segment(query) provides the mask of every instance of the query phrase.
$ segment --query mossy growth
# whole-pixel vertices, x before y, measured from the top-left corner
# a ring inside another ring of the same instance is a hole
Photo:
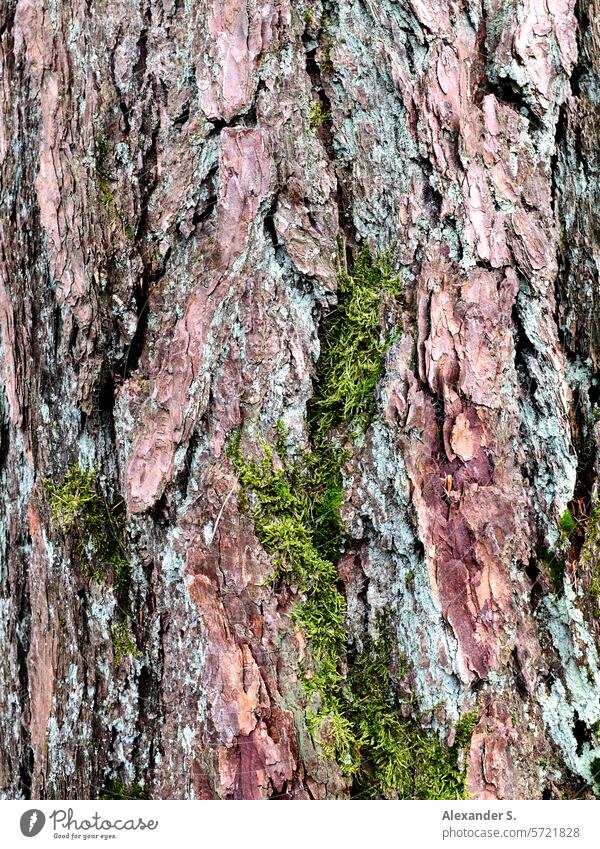
[[[566,565],[565,553],[563,551],[564,545],[560,542],[558,550],[550,549],[540,545],[536,549],[536,557],[539,563],[545,567],[546,572],[549,577],[556,595],[562,596],[564,592],[564,577]]]
[[[106,567],[111,571],[114,586],[118,588],[126,584],[130,574],[130,564],[124,548],[124,505],[121,499],[109,504],[100,489],[97,469],[85,471],[77,464],[72,464],[59,486],[49,480],[44,481],[44,486],[49,495],[52,524],[64,534],[72,537],[76,544],[76,550],[82,563],[93,562],[95,578],[103,580],[107,571],[100,566]]]
[[[353,783],[358,795],[369,797],[454,799],[464,797],[464,770],[459,763],[461,751],[467,746],[475,719],[469,715],[458,724],[455,745],[448,750],[437,737],[426,734],[418,720],[405,719],[405,713],[419,714],[416,705],[401,705],[395,692],[392,670],[400,675],[400,661],[393,656],[389,627],[382,622],[379,637],[355,657],[349,650],[345,626],[346,601],[341,588],[336,565],[345,545],[345,530],[339,514],[343,503],[342,468],[349,455],[342,446],[347,436],[364,432],[376,412],[375,389],[383,368],[384,354],[402,329],[396,321],[382,331],[384,301],[401,297],[400,279],[392,272],[391,254],[374,257],[363,247],[350,271],[340,266],[338,306],[326,320],[322,350],[317,367],[317,387],[307,415],[312,449],[290,457],[285,428],[279,424],[274,447],[264,443],[258,459],[242,455],[240,432],[229,443],[229,456],[241,485],[240,506],[253,519],[257,537],[274,562],[273,583],[292,587],[298,597],[290,615],[306,637],[313,660],[304,672],[307,727],[325,756],[336,760]]]
[[[303,16],[303,20],[306,28],[309,29],[313,26],[314,21],[314,17],[312,11],[308,8],[304,10]]]
[[[592,778],[593,784],[593,791],[596,798],[600,798],[600,757],[596,757],[591,761],[590,766],[590,773]]]
[[[229,454],[242,488],[239,504],[253,519],[256,533],[265,550],[272,555],[275,568],[273,582],[295,586],[299,598],[290,615],[308,639],[312,655],[312,670],[305,670],[304,685],[307,696],[306,720],[313,739],[320,745],[325,756],[337,760],[345,774],[354,779],[359,795],[397,798],[461,798],[464,793],[464,773],[458,766],[458,750],[467,743],[462,730],[453,749],[446,749],[436,737],[425,734],[418,723],[402,718],[390,671],[392,664],[392,643],[387,628],[382,625],[380,638],[354,659],[349,659],[345,628],[346,604],[335,565],[344,544],[344,530],[339,514],[343,493],[340,468],[344,456],[322,450],[291,458],[287,451],[285,430],[280,426],[275,451],[265,443],[261,459],[245,459],[241,454],[239,433],[230,443]]]
[[[310,122],[311,128],[315,129],[322,125],[330,116],[325,110],[321,101],[317,100],[311,104],[309,112]]]
[[[135,239],[135,230],[126,222],[125,218],[119,210],[108,173],[108,161],[111,150],[110,144],[106,135],[98,135],[94,141],[94,150],[96,182],[99,201],[106,213],[107,219],[110,224],[121,224],[124,237],[130,241]]]
[[[593,606],[594,615],[600,618],[600,499],[597,499],[591,511],[586,523],[584,540],[581,552],[581,561],[589,570],[590,576],[589,591]]]
[[[331,73],[333,70],[333,59],[332,61],[333,42],[330,37],[325,44],[323,48],[322,53],[320,64],[320,68],[322,72]]]
[[[114,658],[114,663],[118,666],[124,657],[141,658],[141,652],[137,649],[137,645],[127,618],[121,618],[112,626],[112,638]]]
[[[243,490],[240,499],[241,506],[253,519],[256,533],[265,550],[273,555],[274,571],[273,582],[293,585],[302,599],[293,609],[292,618],[304,631],[310,641],[315,671],[305,682],[308,695],[319,694],[315,700],[320,706],[308,711],[308,723],[314,733],[326,720],[328,728],[326,747],[329,754],[338,757],[343,764],[351,761],[350,730],[340,706],[340,692],[343,681],[339,660],[345,656],[346,646],[344,623],[346,609],[344,597],[338,587],[338,577],[335,565],[343,546],[343,527],[338,514],[343,494],[339,458],[306,454],[294,460],[288,457],[284,429],[280,425],[277,443],[277,466],[272,448],[265,443],[263,457],[258,460],[245,460],[240,451],[240,433],[230,443],[229,454]]]
[[[100,177],[98,184],[98,190],[102,204],[106,210],[110,213],[111,217],[115,214],[115,202],[114,195],[110,188],[108,181],[105,177]]]
[[[578,527],[577,523],[571,512],[567,509],[562,515],[559,521],[559,526],[562,532],[568,536]]]
[[[397,322],[386,332],[381,330],[382,302],[385,294],[392,298],[399,298],[403,292],[399,277],[393,273],[391,256],[389,252],[374,258],[367,247],[362,247],[350,272],[340,264],[339,272],[338,305],[326,319],[323,348],[317,366],[317,393],[311,408],[312,430],[322,436],[329,433],[338,424],[348,424],[354,432],[364,431],[372,419],[376,409],[375,389],[383,369],[383,356],[403,329]]]
[[[110,779],[103,789],[100,796],[100,800],[125,800],[129,801],[138,800],[147,800],[151,799],[150,791],[143,782],[127,785],[119,779]]]
[[[362,798],[375,798],[383,794],[386,798],[444,799],[449,800],[466,798],[465,787],[466,770],[460,759],[468,747],[477,719],[476,712],[467,713],[457,722],[453,747],[445,747],[436,735],[426,733],[416,721],[403,718],[401,711],[402,706],[395,692],[390,672],[393,664],[392,643],[389,629],[384,623],[377,641],[368,645],[351,666],[348,678],[349,689],[348,712],[356,737],[358,751],[357,768],[354,784],[354,793]]]
[[[543,565],[553,587],[554,593],[558,596],[564,595],[564,583],[567,561],[571,547],[580,545],[582,536],[582,523],[575,518],[570,510],[566,509],[558,521],[560,535],[555,548],[551,549],[540,545],[536,549],[536,560]]]

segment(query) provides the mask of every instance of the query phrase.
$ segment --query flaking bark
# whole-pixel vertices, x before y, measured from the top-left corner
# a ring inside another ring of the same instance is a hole
[[[452,748],[459,719],[474,711],[478,722],[464,750],[467,791],[476,798],[549,798],[592,794],[600,789],[597,535],[594,516],[598,470],[598,135],[600,12],[596,0],[443,1],[155,0],[0,0],[0,416],[0,794],[7,798],[95,798],[115,781],[144,787],[156,798],[347,798],[360,790],[307,724],[306,676],[312,650],[291,614],[298,587],[271,583],[273,556],[260,543],[227,447],[238,433],[243,456],[258,459],[284,422],[289,444],[298,456],[311,449],[306,407],[319,392],[317,363],[343,266],[351,270],[362,244],[376,257],[389,250],[403,289],[403,299],[381,298],[381,341],[392,323],[403,329],[385,345],[372,422],[357,438],[345,422],[336,437],[351,452],[343,463],[345,548],[336,565],[346,605],[347,664],[373,641],[385,614],[398,663],[389,673],[408,717]],[[92,471],[96,496],[118,515],[129,576],[124,589],[103,557],[52,521],[52,496],[75,467]]]

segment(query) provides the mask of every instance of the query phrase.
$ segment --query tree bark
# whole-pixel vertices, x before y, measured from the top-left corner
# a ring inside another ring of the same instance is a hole
[[[242,457],[260,459],[283,421],[291,454],[315,450],[306,410],[319,392],[319,366],[343,265],[351,276],[361,246],[390,257],[403,289],[402,302],[381,296],[381,334],[392,319],[403,331],[390,337],[373,397],[377,409],[363,435],[342,424],[330,444],[349,448],[343,464],[345,549],[335,564],[345,605],[344,677],[387,615],[397,664],[390,674],[401,714],[451,750],[460,718],[475,710],[476,727],[462,752],[468,794],[477,798],[553,798],[591,795],[600,789],[597,518],[599,413],[599,1],[403,0],[264,0],[0,0],[0,321],[3,386],[0,395],[0,794],[6,798],[97,798],[115,778],[126,788],[141,782],[155,798],[349,798],[361,789],[307,722],[307,678],[317,665],[311,640],[293,616],[303,590],[271,579],[277,556],[261,536],[228,447],[237,433]],[[74,468],[92,472],[93,503],[121,535],[127,563],[126,587],[84,526],[57,520],[57,498]]]

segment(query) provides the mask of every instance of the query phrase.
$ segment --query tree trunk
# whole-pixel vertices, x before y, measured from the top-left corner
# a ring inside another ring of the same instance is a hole
[[[0,396],[0,794],[7,798],[82,798],[147,792],[155,798],[348,798],[352,796],[522,798],[589,796],[600,789],[599,599],[597,480],[600,432],[599,209],[600,1],[382,0],[249,0],[0,0],[0,319],[3,386]],[[393,752],[376,745],[386,727],[395,741]],[[344,493],[323,507],[341,479]]]

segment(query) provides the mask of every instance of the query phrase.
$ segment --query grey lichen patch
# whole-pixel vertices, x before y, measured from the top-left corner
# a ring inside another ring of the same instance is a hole
[[[546,536],[550,548],[554,549],[559,541],[561,533],[556,521],[562,516],[573,496],[577,471],[577,459],[570,437],[568,422],[568,389],[565,368],[558,353],[549,358],[550,342],[557,335],[544,312],[544,303],[525,286],[517,296],[517,314],[532,349],[521,352],[527,372],[520,376],[525,389],[520,404],[523,423],[524,443],[523,447],[535,493],[534,503],[540,528]]]
[[[600,756],[600,748],[587,742],[582,743],[575,738],[574,725],[576,719],[590,729],[595,728],[600,720],[600,702],[598,698],[600,687],[600,673],[598,653],[595,642],[584,621],[577,596],[570,582],[565,580],[564,593],[561,597],[549,596],[543,600],[549,634],[561,660],[562,678],[554,680],[549,687],[543,684],[538,687],[537,694],[546,726],[554,742],[562,752],[565,762],[573,772],[582,776],[593,786],[595,780],[591,764]]]
[[[61,691],[55,691],[52,700],[52,708],[47,729],[49,772],[49,788],[58,787],[58,782],[66,777],[73,781],[77,773],[77,757],[69,743],[75,735],[84,746],[91,741],[91,728],[90,723],[80,724],[86,695],[80,665],[73,662],[69,665],[63,681]]]

